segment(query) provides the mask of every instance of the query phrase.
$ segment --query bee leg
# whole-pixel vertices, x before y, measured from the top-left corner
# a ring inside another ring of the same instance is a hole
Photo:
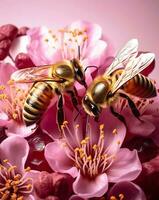
[[[63,98],[61,93],[59,96],[59,98],[57,108],[57,120],[59,129],[61,130],[61,126],[63,125],[64,119],[63,104]]]
[[[140,113],[135,104],[129,97],[128,95],[127,97],[127,95],[123,93],[119,93],[120,97],[125,98],[128,102],[130,108],[134,116],[140,121],[143,121],[138,117],[140,117]]]
[[[66,92],[70,95],[72,103],[75,109],[79,112],[80,112],[78,106],[78,100],[77,100],[75,92],[71,90],[69,90]]]
[[[126,127],[127,127],[125,119],[122,115],[116,112],[112,106],[110,106],[110,110],[112,114],[122,122],[123,122]]]

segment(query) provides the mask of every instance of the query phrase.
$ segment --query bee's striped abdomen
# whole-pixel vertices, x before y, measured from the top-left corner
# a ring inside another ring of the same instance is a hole
[[[34,84],[29,93],[24,104],[23,113],[23,119],[26,125],[28,126],[38,122],[41,118],[43,114],[47,108],[50,103],[51,100],[53,95],[52,93],[52,89],[50,85],[48,83],[44,82],[38,82]]]
[[[150,79],[149,79],[141,74],[136,75],[133,79],[132,79],[127,82],[123,87],[123,89],[125,92],[138,97],[143,98],[151,98],[156,96],[157,95],[156,91],[156,87],[155,86]]]

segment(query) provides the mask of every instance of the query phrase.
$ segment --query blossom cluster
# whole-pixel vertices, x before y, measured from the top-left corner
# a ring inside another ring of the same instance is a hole
[[[87,87],[93,82],[96,76],[101,76],[113,61],[115,55],[111,42],[106,37],[102,35],[102,30],[99,25],[83,21],[76,21],[69,25],[59,29],[50,29],[44,26],[32,28],[24,27],[18,28],[11,24],[4,25],[0,27],[0,199],[7,200],[84,200],[92,199],[107,200],[152,200],[159,199],[159,193],[158,189],[159,185],[159,161],[159,133],[159,102],[157,80],[151,80],[157,92],[155,97],[151,98],[141,98],[131,95],[130,96],[140,114],[139,118],[135,117],[126,101],[121,98],[113,105],[116,112],[120,114],[124,120],[120,120],[111,113],[109,107],[102,110],[97,120],[85,113],[82,104],[82,99],[87,91]],[[49,105],[45,107],[44,111],[38,106],[39,114],[35,106],[25,108],[27,99],[37,98],[37,107],[42,100],[41,105],[45,106],[45,91],[41,88],[42,97],[35,96],[32,89],[38,83],[48,82],[42,79],[37,81],[41,76],[36,73],[37,79],[31,72],[32,69],[41,70],[44,66],[49,69],[58,63],[62,62],[71,64],[74,60],[78,60],[84,74],[84,84],[81,84],[77,76],[70,88],[67,84],[69,92],[68,93],[62,87],[62,83],[51,82],[49,75],[46,76],[51,86],[57,88],[52,92]],[[35,81],[30,82],[25,81],[27,74],[22,82],[15,83],[10,79],[18,72],[26,72],[30,72],[30,77],[34,76]],[[24,121],[24,113],[27,109],[31,121],[38,115],[39,122],[28,125]],[[155,66],[155,59],[142,73],[147,78]],[[64,120],[59,128],[59,118],[64,115]],[[69,94],[71,90],[75,91],[70,98]],[[58,98],[62,95],[62,99]]]

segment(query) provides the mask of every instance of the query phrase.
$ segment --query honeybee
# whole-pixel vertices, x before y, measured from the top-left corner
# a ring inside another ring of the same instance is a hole
[[[133,95],[142,98],[148,98],[155,97],[157,93],[156,92],[156,88],[152,81],[140,73],[142,71],[147,67],[148,67],[155,57],[154,53],[143,53],[137,57],[138,51],[137,53],[138,47],[138,39],[133,39],[128,41],[124,47],[118,53],[110,66],[106,70],[104,74],[95,78],[88,88],[84,97],[82,101],[83,107],[87,114],[96,118],[94,119],[98,119],[100,113],[103,108],[110,107],[111,113],[125,123],[125,118],[114,110],[113,105],[120,97],[125,98],[128,102],[128,104],[133,114],[139,119],[140,114],[134,103],[131,99],[127,94]],[[125,69],[120,67],[125,66]]]
[[[57,114],[57,122],[60,129],[64,121],[63,100],[63,94],[64,92],[68,93],[71,97],[74,106],[78,111],[78,103],[75,92],[74,83],[76,80],[86,88],[86,84],[85,79],[84,72],[80,63],[79,59],[73,59],[71,60],[64,60],[55,64],[45,66],[33,67],[19,70],[15,72],[11,75],[11,83],[31,83],[32,85],[25,100],[22,115],[24,123],[28,126],[34,124],[34,123],[38,124],[41,119],[43,114],[49,106],[50,102],[55,94],[58,95]]]

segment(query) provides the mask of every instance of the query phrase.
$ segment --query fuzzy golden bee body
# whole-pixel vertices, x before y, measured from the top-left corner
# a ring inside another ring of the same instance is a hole
[[[47,109],[54,95],[57,95],[59,98],[57,106],[57,118],[59,129],[63,123],[64,119],[63,104],[63,93],[67,93],[71,96],[72,102],[75,107],[77,106],[77,102],[73,87],[76,80],[85,87],[86,87],[85,79],[84,74],[82,70],[82,67],[77,59],[70,60],[72,61],[65,60],[55,64],[46,66],[33,67],[19,70],[12,74],[11,79],[13,83],[30,83],[31,87],[24,103],[23,112],[23,118],[24,122],[27,126],[31,125],[40,121],[44,113]]]
[[[133,39],[128,42],[115,58],[111,65],[108,68],[104,74],[95,78],[88,88],[85,96],[82,101],[84,110],[90,115],[98,118],[102,108],[110,107],[113,114],[120,118],[123,118],[119,114],[115,112],[112,106],[118,99],[120,97],[127,99],[129,105],[133,113],[137,117],[139,117],[139,113],[133,102],[128,95],[133,95],[137,97],[144,98],[151,98],[156,96],[156,88],[152,81],[140,73],[143,70],[150,65],[150,64],[154,59],[154,53],[148,53],[142,54],[137,57],[137,51],[138,43],[136,39]],[[121,68],[121,66],[125,66],[125,68]]]

